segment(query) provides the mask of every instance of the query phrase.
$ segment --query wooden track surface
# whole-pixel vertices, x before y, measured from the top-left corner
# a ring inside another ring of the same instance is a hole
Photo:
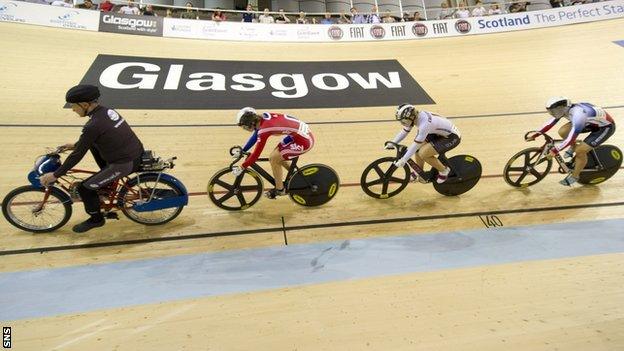
[[[598,187],[564,188],[556,183],[562,176],[555,173],[533,188],[521,190],[509,188],[500,176],[507,159],[528,145],[521,139],[525,131],[542,126],[547,114],[536,114],[550,95],[562,95],[603,106],[619,106],[608,110],[618,121],[624,119],[624,48],[612,42],[624,39],[624,19],[561,27],[499,34],[406,42],[307,44],[228,43],[83,32],[14,24],[0,23],[3,51],[0,69],[0,124],[36,124],[77,125],[84,122],[62,107],[65,90],[78,82],[98,54],[261,61],[398,59],[437,103],[424,108],[452,117],[483,116],[453,119],[463,136],[461,145],[451,153],[473,154],[481,161],[485,176],[473,191],[458,197],[441,197],[428,185],[411,185],[397,197],[383,201],[367,197],[357,185],[362,170],[374,159],[390,154],[382,149],[384,141],[393,137],[400,126],[389,122],[354,124],[311,124],[318,143],[301,160],[305,163],[323,162],[335,168],[344,185],[331,203],[316,209],[301,208],[287,199],[262,200],[249,210],[238,213],[224,212],[213,205],[203,193],[210,175],[229,164],[228,147],[246,142],[248,134],[235,127],[182,127],[189,124],[232,123],[235,111],[158,111],[120,110],[146,145],[163,156],[178,155],[177,167],[172,171],[194,195],[178,219],[161,227],[143,227],[125,219],[107,223],[106,227],[80,236],[71,233],[70,226],[86,218],[78,204],[68,225],[53,234],[34,235],[15,230],[5,221],[0,221],[0,251],[281,227],[282,216],[287,227],[336,223],[335,227],[288,230],[289,244],[343,239],[483,228],[477,213],[497,211],[505,226],[578,221],[590,219],[623,218],[624,206],[601,206],[624,202],[624,172]],[[157,340],[154,336],[175,328],[168,345],[189,343],[189,349],[249,349],[254,335],[246,335],[238,346],[228,342],[240,329],[236,317],[207,327],[214,332],[202,334],[188,324],[200,318],[193,313],[242,315],[250,299],[258,300],[277,323],[270,325],[261,317],[247,320],[261,333],[273,336],[259,349],[295,349],[285,339],[289,334],[288,324],[299,323],[307,331],[297,349],[417,349],[412,342],[425,349],[526,350],[613,350],[624,348],[622,298],[622,254],[593,257],[528,263],[353,282],[194,301],[163,305],[154,314],[180,310],[172,319],[144,327],[141,318],[153,307],[149,306],[22,322],[13,326],[29,327],[28,348],[40,350],[64,343],[56,336],[74,331],[79,325],[120,318],[121,324],[66,346],[70,349],[106,349],[94,340],[104,337],[120,345],[119,349],[155,349],[157,344],[140,344],[142,339]],[[0,272],[87,264],[210,251],[283,245],[282,231],[85,249],[0,256]],[[25,183],[33,159],[48,147],[76,140],[79,127],[0,127],[3,171],[0,196]],[[310,122],[355,121],[392,119],[393,107],[334,109],[307,109],[283,111]],[[439,216],[431,219],[392,223],[344,225],[340,223],[418,216]],[[458,284],[465,285],[467,305],[464,311],[458,295],[436,296]],[[292,317],[314,308],[313,300],[324,306],[309,319]],[[577,206],[582,208],[513,213],[520,209]],[[624,132],[620,127],[609,142],[624,147]],[[364,290],[365,300],[352,300],[350,291]],[[405,332],[410,328],[430,327],[426,335]],[[197,331],[199,340],[188,340],[183,330]],[[401,314],[401,309],[426,309],[423,315],[407,313]],[[354,309],[344,316],[334,310],[337,305]],[[525,278],[511,283],[503,276],[525,274]],[[493,274],[485,289],[478,277]],[[141,339],[129,334],[121,328],[140,330]],[[518,317],[495,321],[495,315],[508,314]],[[492,311],[483,305],[487,299],[496,301]],[[151,124],[169,124],[166,128],[139,127]],[[564,312],[569,304],[584,306],[572,311]],[[320,326],[318,321],[327,321],[332,333]],[[384,292],[372,299],[377,284]],[[437,328],[458,330],[447,335]],[[392,308],[384,297],[398,302]],[[595,290],[578,286],[595,284]],[[83,166],[94,166],[88,157]],[[39,338],[35,330],[46,330]],[[529,289],[530,295],[516,292]]]

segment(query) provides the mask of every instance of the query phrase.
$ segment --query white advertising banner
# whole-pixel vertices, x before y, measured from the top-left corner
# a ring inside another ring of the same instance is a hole
[[[613,0],[604,2],[537,11],[492,16],[434,21],[410,22],[401,23],[325,25],[270,24],[202,21],[164,18],[163,36],[168,37],[242,41],[326,42],[398,40],[432,38],[513,31],[619,18],[624,17],[624,0]]]
[[[99,23],[99,11],[88,10],[47,5],[29,3],[18,1],[12,1],[0,0],[0,21],[22,23],[56,27],[76,29],[82,30],[97,31]]]

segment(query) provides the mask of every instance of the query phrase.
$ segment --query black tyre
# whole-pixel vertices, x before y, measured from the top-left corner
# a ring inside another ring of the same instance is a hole
[[[230,211],[244,210],[252,206],[260,199],[263,189],[263,183],[261,177],[252,170],[246,169],[240,176],[235,177],[229,168],[224,168],[216,173],[209,181],[207,189],[207,193],[210,200],[218,207]]]
[[[553,160],[545,157],[540,157],[542,152],[541,148],[533,147],[535,148],[528,148],[517,153],[508,161],[504,168],[503,175],[506,182],[513,187],[527,187],[538,183],[549,173],[553,163]]]
[[[452,170],[448,178],[445,182],[440,184],[433,180],[433,185],[436,191],[445,196],[454,196],[462,194],[473,188],[479,182],[482,172],[482,167],[478,159],[469,155],[457,155],[452,157],[447,161]]]
[[[290,198],[299,205],[312,207],[322,205],[333,199],[339,189],[340,185],[339,179],[337,174],[331,167],[320,164],[310,164],[299,168],[297,172],[293,174],[288,183],[287,187]]]
[[[30,185],[17,188],[7,194],[2,203],[2,212],[7,221],[16,227],[22,230],[35,233],[51,232],[61,227],[67,223],[72,214],[72,203],[70,197],[60,189],[54,187],[50,188],[49,195],[45,203],[43,201],[46,194],[46,189]]]
[[[145,201],[153,195],[152,199],[161,199],[183,195],[183,192],[178,188],[176,184],[164,178],[160,178],[155,174],[149,174],[147,175],[140,175],[126,183],[119,193],[118,198],[118,202],[124,215],[135,222],[146,225],[160,225],[169,222],[178,216],[182,211],[184,206],[175,207],[145,212],[134,211],[133,206],[141,201]]]
[[[406,165],[400,169],[392,164],[397,158],[389,157],[384,157],[374,161],[366,167],[361,176],[360,183],[363,191],[368,195],[374,198],[380,199],[384,199],[392,197],[403,191],[410,181],[410,174],[409,167]]]

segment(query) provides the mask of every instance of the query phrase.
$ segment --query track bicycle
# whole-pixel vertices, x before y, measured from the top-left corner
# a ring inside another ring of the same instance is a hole
[[[275,181],[271,174],[261,167],[258,162],[268,161],[268,158],[260,158],[236,178],[232,173],[232,167],[245,156],[249,155],[248,151],[244,152],[240,146],[234,146],[229,151],[230,155],[239,154],[229,166],[218,171],[209,181],[207,191],[210,200],[220,208],[231,211],[244,210],[254,205],[260,198],[264,189],[263,184],[263,179],[275,187]],[[338,175],[331,167],[321,164],[311,164],[298,167],[298,157],[294,157],[291,161],[284,184],[288,196],[296,203],[303,206],[320,206],[334,198],[340,187]]]

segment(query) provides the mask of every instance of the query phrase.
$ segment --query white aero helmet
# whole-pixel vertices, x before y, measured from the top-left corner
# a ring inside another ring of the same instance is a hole
[[[409,104],[405,103],[400,105],[399,105],[396,110],[395,115],[396,120],[401,121],[407,119],[411,119],[410,117],[413,112],[415,109],[414,105]]]
[[[236,125],[241,126],[245,125],[246,126],[250,126],[255,121],[257,113],[255,109],[251,107],[245,107],[238,111],[235,121]]]
[[[555,96],[557,97],[552,97],[547,101],[545,106],[547,110],[562,106],[570,107],[571,106],[571,102],[568,98],[561,96]]]

